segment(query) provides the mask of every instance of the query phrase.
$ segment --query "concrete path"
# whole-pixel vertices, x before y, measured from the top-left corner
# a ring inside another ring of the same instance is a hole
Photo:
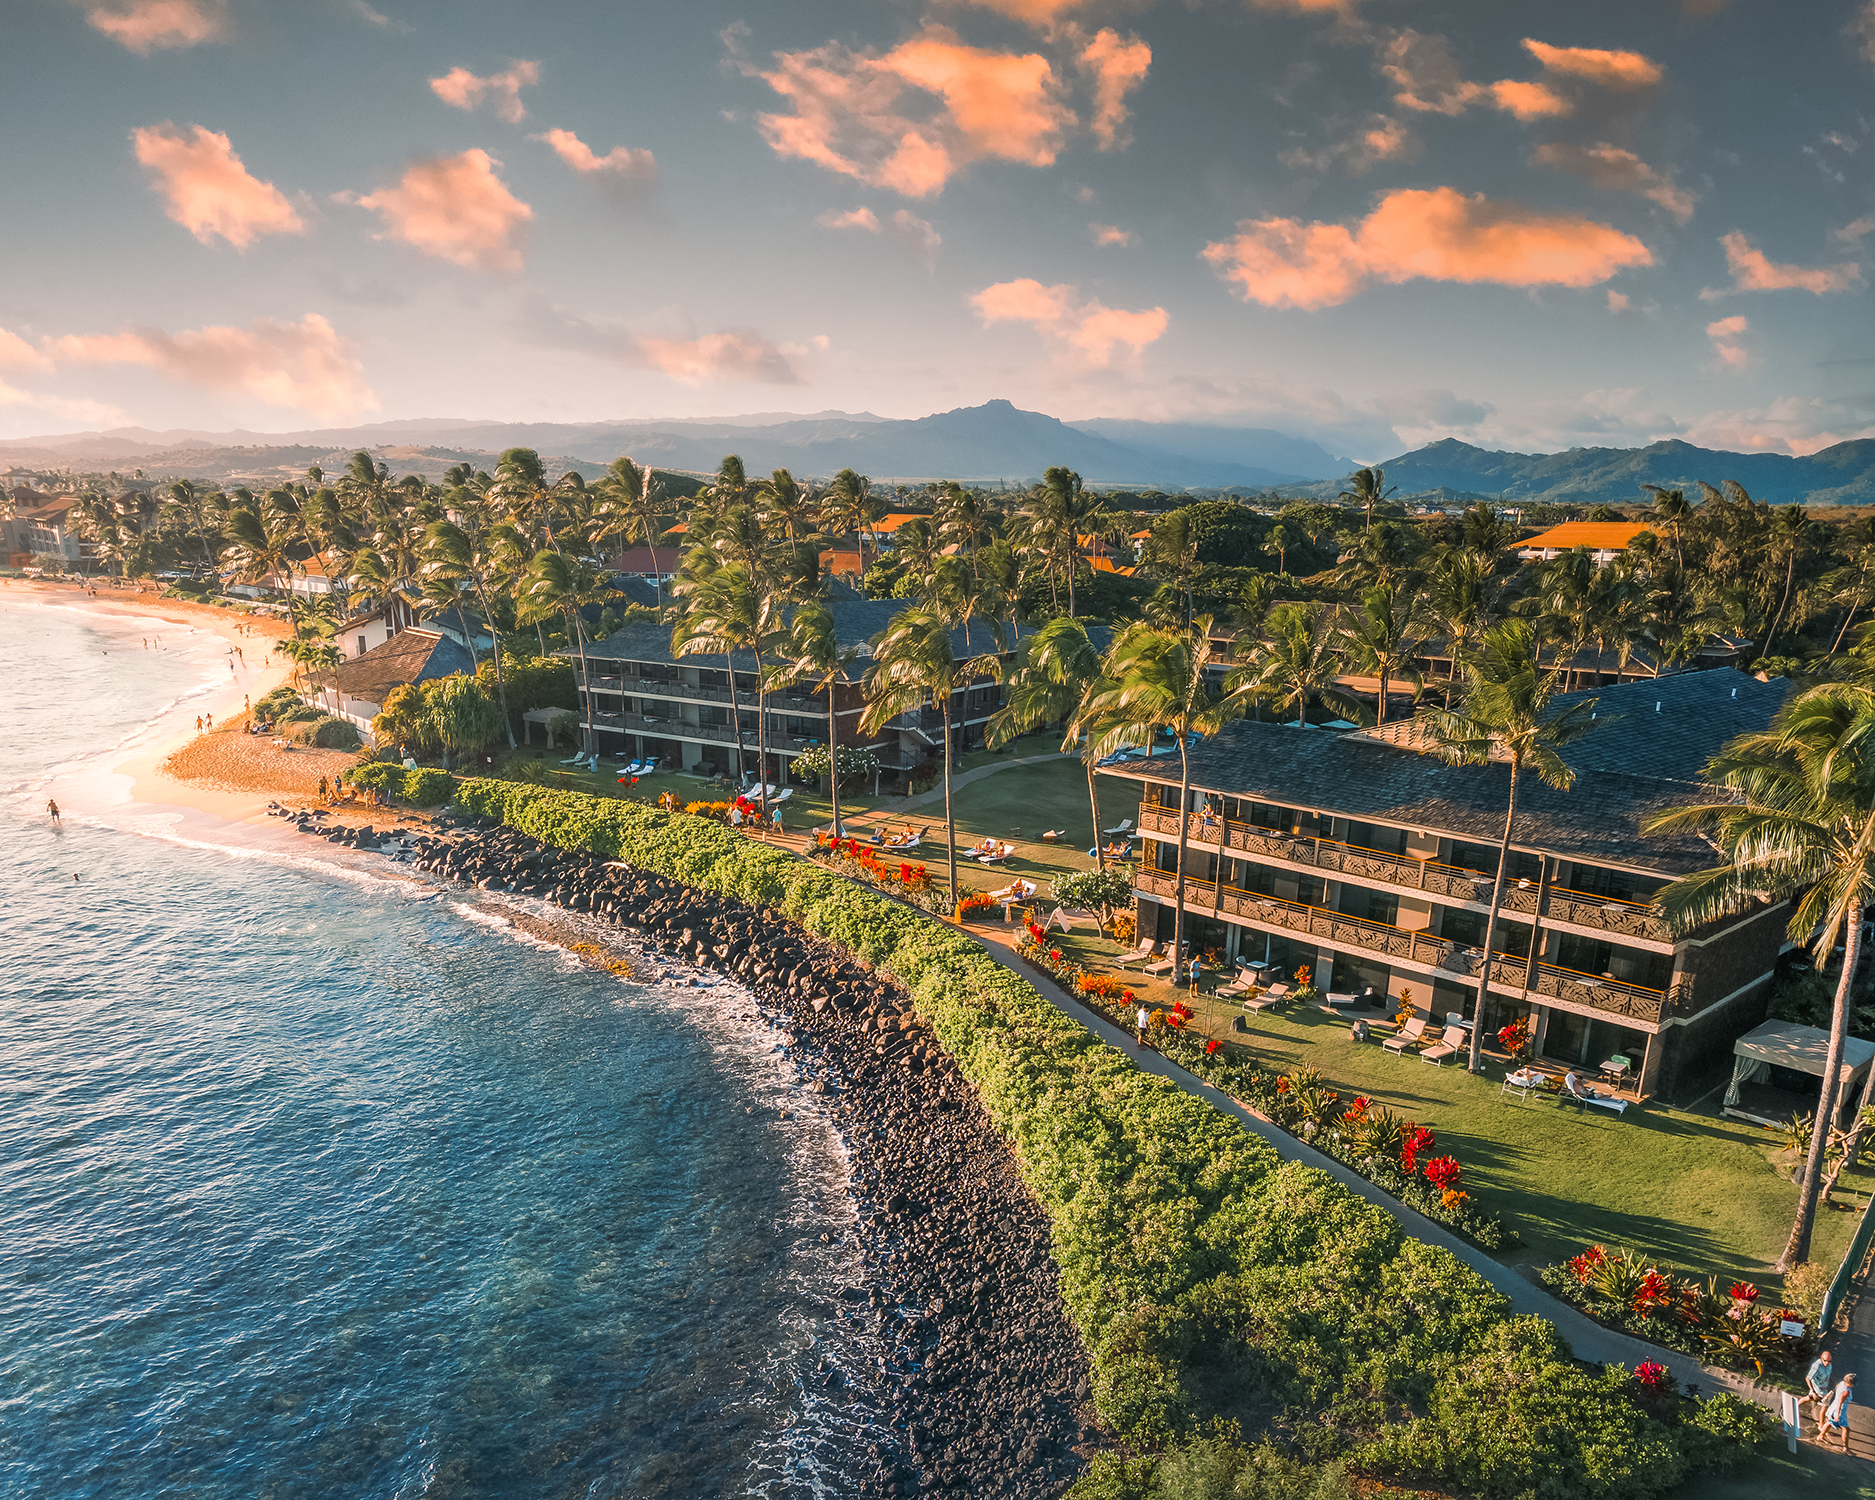
[[[1846,1319],[1848,1331],[1825,1340],[1838,1375],[1853,1372],[1858,1375],[1858,1404],[1851,1408],[1847,1452],[1864,1460],[1875,1459],[1875,1408],[1868,1393],[1875,1388],[1875,1252],[1864,1260],[1838,1314],[1838,1326]],[[1806,1434],[1813,1431],[1809,1421],[1805,1422]]]
[[[1594,1363],[1619,1362],[1630,1369],[1647,1360],[1665,1365],[1680,1383],[1732,1390],[1777,1411],[1780,1393],[1731,1372],[1704,1367],[1692,1357],[1609,1330],[1475,1246],[1391,1196],[1337,1160],[1313,1148],[1237,1100],[1213,1088],[1072,997],[1045,974],[1016,959],[1013,949],[1017,931],[993,929],[974,932],[992,958],[1035,986],[1051,1003],[1106,1043],[1121,1050],[1145,1070],[1164,1077],[1243,1123],[1285,1158],[1321,1169],[1352,1191],[1396,1217],[1413,1237],[1451,1252],[1508,1299],[1516,1312],[1540,1315],[1557,1326],[1580,1359]],[[1870,1379],[1875,1379],[1875,1360],[1869,1361]]]

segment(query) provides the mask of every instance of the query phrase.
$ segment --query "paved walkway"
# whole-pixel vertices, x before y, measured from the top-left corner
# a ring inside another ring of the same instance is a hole
[[[1026,765],[1073,758],[1065,753],[1056,752],[1042,755],[1015,758],[986,765],[953,776],[951,787],[953,796],[961,788],[1004,770]],[[944,789],[940,778],[939,784],[931,790],[894,802],[889,809],[894,814],[934,804],[943,806]]]
[[[1395,1216],[1414,1238],[1450,1251],[1507,1298],[1517,1313],[1537,1314],[1555,1324],[1580,1358],[1593,1363],[1619,1362],[1631,1369],[1647,1359],[1665,1365],[1680,1383],[1732,1390],[1777,1411],[1780,1393],[1730,1372],[1704,1367],[1691,1357],[1609,1330],[1483,1251],[1389,1195],[1339,1161],[1320,1152],[1235,1099],[1205,1083],[1068,994],[1049,977],[1017,959],[1013,951],[1017,929],[974,931],[991,957],[1026,980],[1067,1015],[1133,1059],[1143,1069],[1166,1078],[1238,1120],[1272,1146],[1280,1156],[1319,1168],[1365,1199]],[[1875,1359],[1867,1367],[1875,1381]],[[1875,1324],[1874,1302],[1869,1315]]]
[[[1838,1315],[1839,1321],[1847,1317],[1847,1331],[1825,1341],[1830,1350],[1836,1372],[1858,1374],[1858,1404],[1851,1409],[1848,1452],[1865,1460],[1875,1460],[1875,1251],[1864,1261]],[[1805,1432],[1813,1431],[1806,1412]]]

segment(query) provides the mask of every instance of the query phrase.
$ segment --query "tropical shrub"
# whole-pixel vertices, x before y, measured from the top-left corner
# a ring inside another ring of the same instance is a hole
[[[874,776],[880,773],[882,767],[876,748],[864,745],[849,746],[841,745],[838,757],[840,787],[845,789],[851,786],[868,787]],[[823,743],[804,750],[795,760],[791,769],[797,777],[810,777],[823,784],[828,773],[830,761],[829,747]]]
[[[282,725],[285,736],[297,743],[320,748],[347,750],[357,750],[362,742],[356,726],[348,720],[314,710],[310,717],[302,717]]]
[[[540,708],[555,708],[576,711],[579,706],[574,666],[569,660],[552,657],[525,658],[505,653],[502,660],[502,681],[499,690],[493,659],[479,663],[476,679],[488,697],[499,703],[505,690],[507,709],[517,722],[523,713]]]
[[[1189,1452],[1215,1408],[1212,1393],[1290,1413],[1316,1459],[1454,1481],[1490,1496],[1527,1493],[1553,1500],[1647,1497],[1684,1475],[1686,1422],[1643,1413],[1625,1376],[1616,1385],[1578,1368],[1552,1326],[1512,1315],[1508,1301],[1451,1254],[1406,1236],[1398,1220],[1317,1170],[1283,1159],[1253,1131],[1096,1039],[959,930],[780,848],[740,838],[719,824],[635,804],[484,779],[459,784],[457,805],[560,847],[584,849],[756,906],[772,907],[900,982],[977,1094],[1050,1222],[1061,1293],[1092,1357],[1091,1404],[1117,1436],[1136,1450]],[[1200,1039],[1169,1033],[1179,1060],[1208,1061]],[[1126,1494],[1097,1488],[1115,1472],[1107,1463],[1089,1477],[1087,1494]],[[1218,1070],[1235,1084],[1251,1070],[1236,1060]]]
[[[404,794],[407,773],[401,764],[388,761],[371,761],[355,767],[347,774],[351,784],[361,790],[373,791],[386,798],[396,798]]]
[[[1057,877],[1053,880],[1053,892],[1059,904],[1070,908],[1100,911],[1104,916],[1117,907],[1129,907],[1134,900],[1134,875],[1130,870],[1115,866],[1105,868],[1076,872]]]
[[[403,781],[403,797],[413,806],[424,807],[438,805],[449,800],[453,792],[456,779],[447,772],[433,767],[405,771]]]

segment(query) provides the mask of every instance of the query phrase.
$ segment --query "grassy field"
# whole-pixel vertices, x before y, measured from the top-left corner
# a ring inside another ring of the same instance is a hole
[[[1781,1441],[1767,1445],[1760,1457],[1728,1478],[1705,1474],[1668,1493],[1664,1500],[1827,1500],[1875,1500],[1875,1469],[1861,1459],[1824,1451],[1806,1441],[1795,1455],[1788,1454]]]

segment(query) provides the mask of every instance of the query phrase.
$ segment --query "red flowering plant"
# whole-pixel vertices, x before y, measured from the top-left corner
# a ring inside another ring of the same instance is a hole
[[[1403,1171],[1410,1177],[1417,1172],[1419,1156],[1431,1153],[1435,1144],[1435,1134],[1428,1128],[1410,1122],[1401,1150],[1400,1163]]]
[[[1652,1361],[1646,1361],[1637,1366],[1633,1373],[1634,1380],[1650,1393],[1659,1393],[1669,1382],[1669,1372],[1663,1365]]]
[[[1748,1282],[1734,1281],[1729,1288],[1729,1294],[1735,1301],[1749,1305],[1756,1302],[1760,1295],[1760,1290],[1754,1285]]]
[[[1455,1188],[1461,1173],[1461,1166],[1455,1156],[1447,1155],[1427,1162],[1424,1169],[1424,1174],[1428,1181],[1443,1192]]]
[[[1060,963],[1062,959],[1062,952],[1058,949],[1051,949],[1048,953],[1048,958],[1051,963]]]
[[[1137,1000],[1136,992],[1127,987],[1122,994],[1122,1003],[1130,1006],[1136,1004]]]
[[[1514,1059],[1521,1057],[1529,1047],[1532,1039],[1532,1030],[1527,1020],[1519,1019],[1502,1028],[1497,1034],[1499,1045]]]
[[[1605,1249],[1599,1245],[1589,1246],[1582,1254],[1572,1258],[1566,1263],[1569,1271],[1579,1283],[1586,1284],[1592,1280],[1597,1269],[1608,1258]]]
[[[1357,1096],[1347,1107],[1343,1114],[1342,1119],[1345,1124],[1356,1124],[1365,1118],[1371,1103],[1370,1099],[1365,1096]]]
[[[1217,1038],[1212,1038],[1207,1041],[1204,1049],[1207,1055],[1211,1055],[1220,1050],[1221,1044]]]
[[[1633,1296],[1632,1309],[1638,1316],[1644,1319],[1657,1309],[1668,1307],[1676,1301],[1674,1284],[1656,1268],[1650,1268],[1643,1277]]]

